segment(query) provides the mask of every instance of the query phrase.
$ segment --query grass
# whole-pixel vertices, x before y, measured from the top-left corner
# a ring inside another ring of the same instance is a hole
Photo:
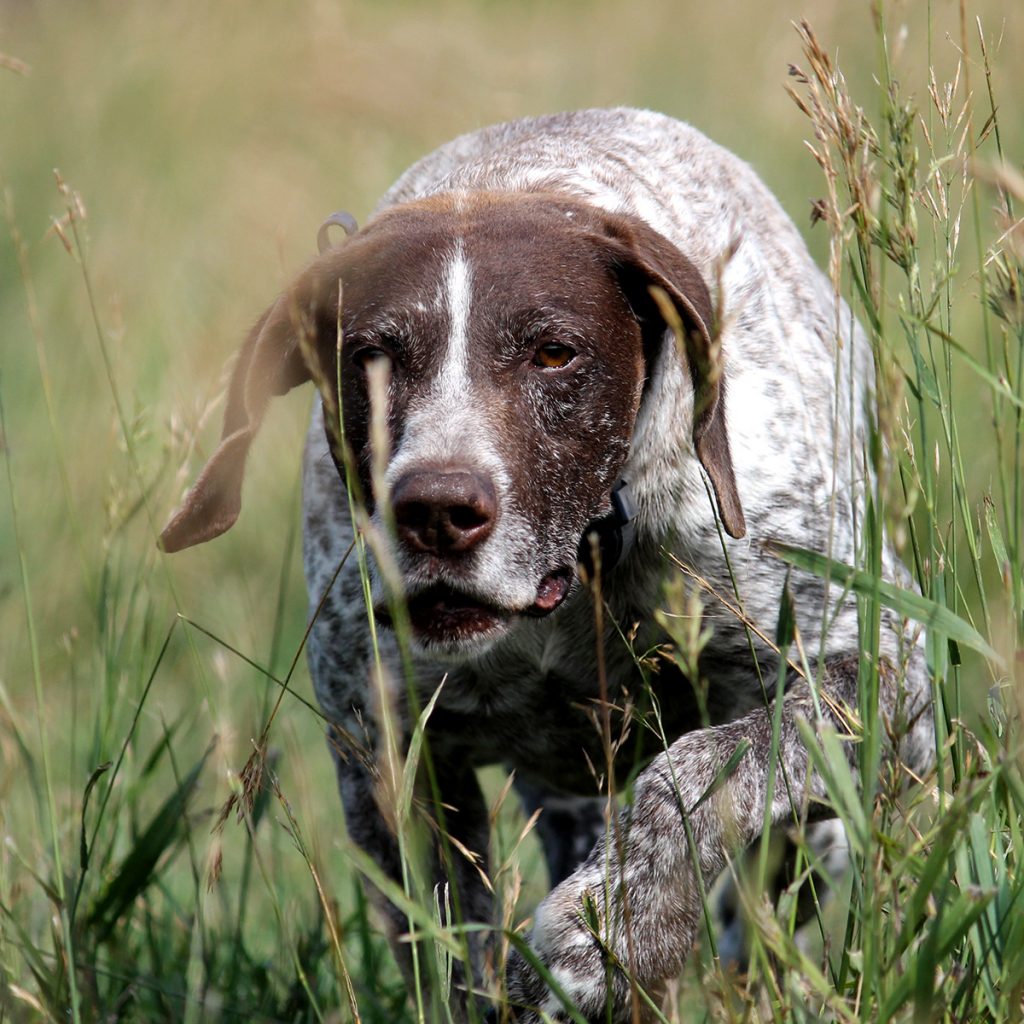
[[[897,771],[875,771],[883,738],[868,703],[860,710],[865,787],[856,787],[826,734],[818,762],[850,836],[855,865],[842,894],[821,910],[811,943],[795,937],[796,888],[769,906],[759,885],[740,892],[752,925],[751,972],[739,982],[715,964],[711,930],[670,995],[668,1019],[1010,1020],[1023,1016],[1021,679],[1024,668],[1024,306],[1019,49],[1024,13],[995,4],[817,5],[797,33],[772,6],[719,5],[711,12],[650,0],[640,17],[611,3],[509,6],[452,0],[429,12],[410,4],[221,5],[36,5],[7,12],[0,59],[0,171],[6,227],[0,247],[0,444],[5,462],[0,548],[0,1020],[415,1021],[422,1007],[406,991],[358,881],[375,870],[344,837],[329,758],[301,656],[306,604],[297,557],[298,458],[306,404],[286,401],[260,439],[239,527],[215,546],[165,561],[154,548],[157,528],[213,438],[220,367],[252,315],[309,252],[324,212],[345,205],[363,220],[377,196],[412,158],[466,128],[534,110],[623,102],[652,106],[692,121],[754,163],[800,224],[814,196],[812,247],[871,336],[878,364],[874,495],[855,573],[808,562],[860,596],[866,651],[872,651],[879,604],[927,620],[940,753],[936,778],[908,787]],[[415,752],[390,780],[407,839],[405,889],[383,880],[421,938],[419,967],[442,981],[465,943],[451,904],[424,891],[411,789]],[[507,929],[524,919],[545,889],[536,843],[497,770],[487,772],[493,815],[492,876]],[[886,594],[875,570],[885,523],[921,593]],[[698,614],[673,637],[676,658],[693,667],[704,639]],[[681,579],[665,596],[670,614],[699,611],[695,588]],[[796,644],[781,615],[778,643]],[[750,871],[767,876],[767,847]]]

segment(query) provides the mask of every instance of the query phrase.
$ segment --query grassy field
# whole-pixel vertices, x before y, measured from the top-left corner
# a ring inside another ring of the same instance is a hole
[[[703,947],[670,999],[668,1020],[1018,1020],[1024,1006],[1024,792],[1018,723],[1024,677],[1024,230],[1017,219],[1024,208],[1024,6],[991,0],[948,2],[643,3],[355,0],[76,4],[0,1],[0,455],[0,1021],[401,1021],[417,1016],[363,897],[301,651],[307,609],[298,549],[298,456],[310,396],[282,400],[258,441],[241,522],[226,538],[168,560],[153,544],[166,515],[218,435],[223,365],[252,318],[311,253],[322,216],[343,207],[364,221],[379,195],[411,160],[456,134],[504,118],[573,107],[632,103],[686,119],[751,162],[788,209],[871,333],[879,359],[878,426],[893,456],[880,459],[877,503],[937,622],[928,641],[942,748],[938,777],[908,790],[883,780],[856,796],[839,772],[829,782],[854,839],[854,877],[826,914],[826,941],[795,942],[785,896],[779,917],[754,900],[754,955],[747,979],[728,978]],[[265,735],[271,771],[245,821],[217,820],[258,740]],[[545,889],[539,852],[529,836],[510,872],[522,878],[521,920]],[[510,800],[495,824],[497,860],[514,846],[524,823]],[[805,16],[844,80],[791,23]]]

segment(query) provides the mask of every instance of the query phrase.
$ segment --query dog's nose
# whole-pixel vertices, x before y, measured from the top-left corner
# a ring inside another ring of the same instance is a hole
[[[452,471],[421,470],[405,473],[397,482],[391,495],[398,536],[411,550],[443,555],[466,552],[479,544],[492,532],[497,517],[497,501],[493,483],[484,474],[468,471]]]

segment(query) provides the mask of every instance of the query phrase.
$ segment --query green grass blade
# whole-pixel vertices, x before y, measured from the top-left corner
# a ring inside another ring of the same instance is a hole
[[[412,803],[416,779],[423,748],[426,725],[436,704],[447,678],[446,674],[437,687],[417,719],[406,755],[396,813],[400,826],[406,822]]]
[[[867,598],[877,594],[882,604],[904,617],[911,619],[981,653],[1001,666],[1004,662],[976,629],[948,608],[917,593],[876,578],[871,574],[807,549],[776,542],[768,542],[768,550],[787,563],[820,577],[834,580]]]
[[[135,900],[150,884],[155,869],[160,860],[183,836],[184,818],[202,771],[215,746],[214,740],[182,782],[166,800],[141,834],[98,900],[89,916],[89,924],[97,930],[98,941],[103,941]]]
[[[683,809],[687,815],[691,815],[727,783],[742,759],[745,757],[751,746],[749,738],[744,737],[739,742],[729,757],[691,808]]]
[[[94,787],[99,780],[112,766],[112,762],[108,761],[98,766],[91,774],[84,791],[82,801],[80,839],[79,845],[80,849],[80,869],[83,874],[88,870],[89,862],[89,847],[86,840],[86,815],[90,796]]]

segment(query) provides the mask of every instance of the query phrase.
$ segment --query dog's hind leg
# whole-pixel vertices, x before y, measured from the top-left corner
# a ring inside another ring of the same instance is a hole
[[[798,943],[811,944],[817,931],[814,920],[841,884],[849,863],[849,848],[844,827],[838,819],[806,823],[801,828],[780,826],[772,830],[768,890],[769,899],[775,905],[783,892],[799,881],[796,897],[795,919]],[[736,860],[738,876],[728,873],[721,878],[716,901],[717,932],[716,940],[719,957],[726,968],[743,973],[748,969],[750,950],[750,925],[744,912],[739,888],[752,882],[760,854],[757,842]]]

